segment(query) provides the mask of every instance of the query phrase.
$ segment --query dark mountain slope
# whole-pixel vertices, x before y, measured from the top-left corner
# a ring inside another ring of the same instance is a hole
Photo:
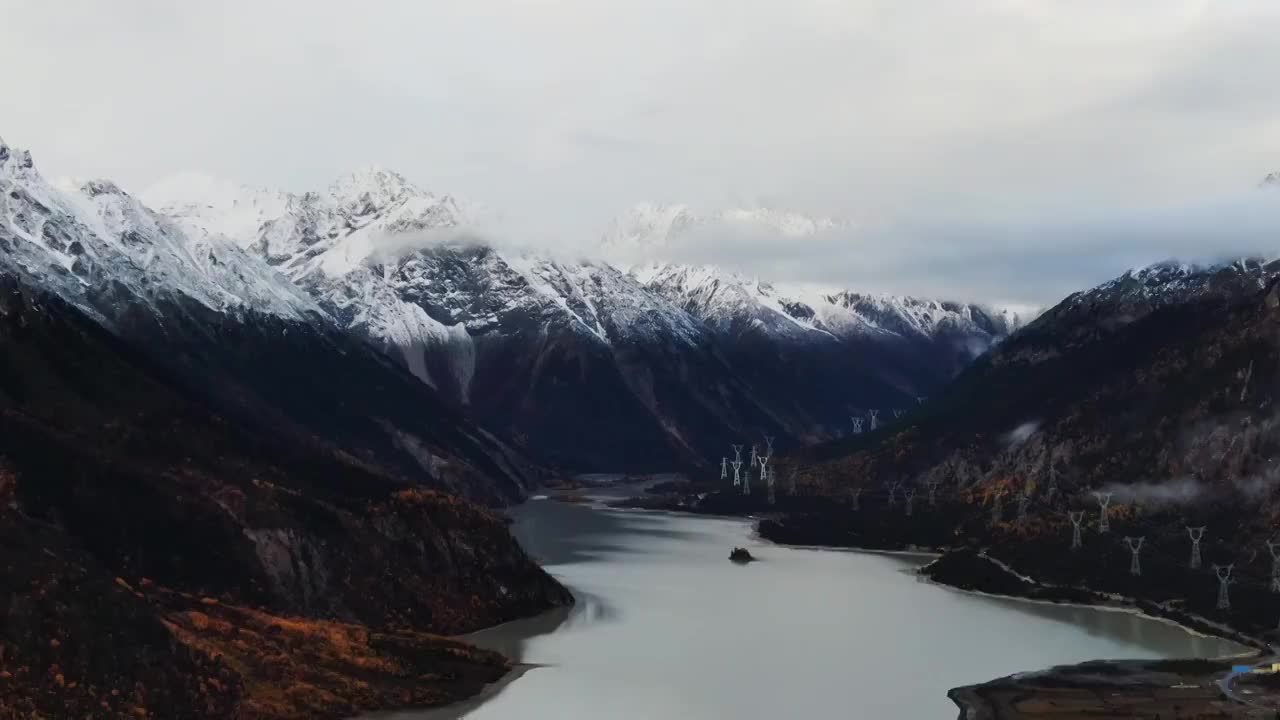
[[[3,410],[3,454],[19,478],[40,478],[18,482],[17,498],[30,513],[62,525],[122,575],[149,578],[201,593],[229,592],[288,609],[330,612],[372,622],[387,622],[394,607],[419,608],[423,625],[453,630],[474,623],[433,621],[425,604],[459,599],[481,588],[449,590],[452,580],[495,584],[481,597],[497,597],[497,579],[509,572],[529,573],[533,591],[555,586],[523,557],[494,516],[447,496],[417,490],[407,478],[315,438],[304,444],[237,425],[211,409],[162,369],[57,299],[32,294],[10,282],[3,285],[4,362],[0,369],[0,406]],[[413,572],[370,597],[367,588],[344,586],[388,563],[436,570],[421,578],[437,592],[398,594],[395,584],[415,582]],[[486,548],[483,534],[468,540],[469,550],[460,557],[445,538],[432,536],[437,525],[494,528],[499,542]],[[494,562],[487,573],[449,577],[482,559]],[[519,575],[511,575],[507,595],[520,593]],[[367,607],[380,596],[387,598],[385,607]],[[382,542],[361,543],[365,534]]]
[[[440,247],[422,251],[377,269],[400,288],[400,296],[446,326],[468,326],[474,361],[468,392],[459,398],[488,425],[514,437],[554,462],[580,470],[660,471],[706,463],[702,450],[729,442],[732,428],[763,428],[777,431],[777,422],[751,399],[753,394],[721,356],[708,332],[669,303],[646,294],[632,278],[604,264],[569,265],[537,259],[509,257],[485,247]]]
[[[11,587],[11,607],[47,608],[62,624],[94,625],[90,607],[118,616],[119,630],[82,631],[74,651],[37,650],[28,616],[9,615],[3,624],[4,670],[49,673],[53,661],[69,683],[73,666],[84,684],[106,678],[102,664],[138,643],[137,681],[153,671],[175,685],[172,717],[205,713],[203,699],[186,707],[178,689],[190,668],[170,658],[176,646],[155,643],[156,621],[190,610],[182,603],[119,595],[114,577],[131,587],[165,588],[166,597],[206,597],[264,608],[268,613],[355,622],[371,628],[405,628],[454,633],[513,618],[569,601],[569,595],[526,557],[498,518],[454,497],[418,489],[412,478],[299,429],[300,425],[265,432],[270,423],[237,423],[258,401],[253,392],[224,379],[198,389],[177,368],[215,362],[215,354],[192,361],[179,346],[162,365],[67,303],[6,278],[0,285],[0,454],[5,466],[7,505],[0,520],[15,552],[6,555],[10,578],[33,577],[32,583]],[[210,403],[207,386],[254,400]],[[148,670],[147,647],[155,647],[163,670]],[[26,698],[50,713],[49,697]],[[51,565],[47,558],[69,554],[78,559]],[[48,606],[50,591],[73,594]]]
[[[1280,395],[1280,299],[1270,266],[1245,264],[1181,275],[1180,288],[1153,294],[1149,285],[1141,302],[1112,284],[1071,298],[981,360],[918,411],[854,444],[824,447],[791,462],[800,469],[800,497],[788,501],[798,514],[761,527],[765,534],[780,540],[899,547],[910,543],[978,548],[1021,573],[1061,587],[1083,587],[1140,598],[1156,613],[1184,608],[1257,635],[1274,629],[1280,612],[1270,591],[1271,555],[1265,545],[1280,518],[1280,420],[1275,403]],[[949,582],[989,590],[981,564],[959,553],[937,568]],[[1230,609],[1218,609],[1213,564],[1234,565]],[[1187,526],[1207,526],[1201,568],[1190,568]],[[1125,536],[1143,538],[1141,577],[1131,576]],[[1083,549],[1072,551],[1068,511],[1083,511]],[[1093,492],[1109,493],[1109,532],[1102,532],[1100,504]],[[908,489],[917,492],[914,515],[905,516],[903,500]],[[862,488],[861,511],[850,512],[848,498],[854,488]],[[938,504],[925,501],[934,486]]]
[[[143,313],[120,322],[121,333],[136,347],[144,349],[154,364],[166,369],[189,395],[218,408],[232,423],[286,443],[331,445],[357,460],[379,466],[399,476],[482,502],[500,504],[521,498],[543,478],[533,463],[488,433],[403,368],[365,344],[333,328],[262,315],[232,316],[186,305],[181,312],[167,311],[161,320]]]

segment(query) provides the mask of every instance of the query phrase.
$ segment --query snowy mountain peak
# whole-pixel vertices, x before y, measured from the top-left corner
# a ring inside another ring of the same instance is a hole
[[[102,195],[114,195],[123,196],[127,195],[115,182],[108,179],[99,178],[88,180],[75,180],[69,181],[71,186],[90,197],[96,197]]]
[[[722,332],[733,332],[748,327],[781,337],[804,338],[834,341],[856,337],[893,335],[904,338],[932,338],[955,332],[981,338],[976,355],[1023,324],[1016,313],[965,303],[799,287],[776,286],[756,278],[705,265],[651,263],[633,268],[631,274],[644,286],[672,300],[707,325]]]
[[[398,173],[378,166],[368,166],[357,170],[333,183],[329,189],[329,194],[338,204],[341,209],[353,215],[366,215],[403,202],[412,197],[430,197],[430,194],[419,189]]]
[[[1276,172],[1272,172],[1264,177],[1260,184],[1261,187],[1280,188],[1280,171]]]
[[[244,186],[186,173],[161,182],[146,192],[147,200],[194,236],[224,236],[275,265],[296,281],[317,271],[340,276],[358,267],[371,255],[402,243],[387,240],[392,236],[411,234],[462,225],[467,211],[451,196],[436,196],[417,187],[396,172],[376,167],[367,167],[340,178],[322,192],[295,193]]]
[[[0,138],[0,170],[12,175],[21,172],[25,172],[34,177],[38,177],[30,152],[8,146]]]
[[[306,294],[261,261],[220,237],[193,238],[109,180],[46,182],[36,170],[28,153],[7,148],[0,162],[0,267],[64,298],[110,324],[112,320],[136,305],[146,306],[162,317],[171,306],[195,303],[222,313],[252,312],[308,321],[325,315]]]

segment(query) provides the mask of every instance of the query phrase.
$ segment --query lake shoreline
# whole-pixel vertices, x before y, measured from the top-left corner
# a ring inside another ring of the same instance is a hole
[[[688,502],[689,498],[669,495],[640,497],[612,504],[612,508],[739,519],[752,523],[752,537],[781,547],[809,550],[836,551],[933,558],[933,562],[915,571],[929,582],[955,592],[1030,603],[1087,608],[1100,611],[1123,612],[1170,624],[1192,635],[1227,640],[1252,650],[1209,660],[1215,672],[1228,673],[1233,660],[1262,658],[1272,650],[1265,637],[1252,635],[1191,613],[1138,598],[1081,587],[1056,586],[1030,575],[1020,574],[1000,561],[969,548],[925,548],[905,543],[907,549],[815,542],[792,543],[776,538],[787,530],[785,511],[764,515],[721,507],[709,513]],[[1037,717],[1033,714],[1020,714],[1002,693],[1016,685],[1024,694],[1029,688],[1027,678],[1039,678],[1046,689],[1070,675],[1076,684],[1086,677],[1105,677],[1095,686],[1080,689],[1086,697],[1104,697],[1103,686],[1120,696],[1145,697],[1151,693],[1150,676],[1179,677],[1174,686],[1202,683],[1205,675],[1181,675],[1181,660],[1136,663],[1124,660],[1096,660],[1078,664],[1026,671],[980,683],[955,687],[948,691],[948,697],[959,707],[961,720],[976,720],[999,717]],[[1191,706],[1205,712],[1221,712],[1215,692],[1206,689],[1206,695]],[[983,572],[973,572],[982,562],[991,566]]]
[[[742,514],[698,512],[687,507],[674,508],[619,506],[609,498],[592,498],[586,503],[580,498],[573,498],[572,504],[588,504],[592,509],[728,520],[741,524],[750,539],[785,549],[825,552],[841,552],[911,558],[930,562],[921,568],[904,570],[952,592],[1008,600],[1023,603],[1080,607],[1098,611],[1128,613],[1173,626],[1190,635],[1223,639],[1255,648],[1265,646],[1258,638],[1242,638],[1227,630],[1165,614],[1149,612],[1131,598],[1102,598],[1093,594],[1087,597],[1047,597],[1048,586],[1038,585],[1041,594],[1012,592],[994,582],[978,588],[943,573],[925,573],[925,569],[952,555],[954,551],[914,547],[902,549],[780,542],[760,532],[760,523],[772,518]],[[1145,661],[1103,660],[1018,673],[975,684],[958,686],[946,691],[948,699],[960,709],[960,718],[1009,717],[1036,717],[1018,714],[1007,702],[1006,694],[1015,682],[1025,689],[1029,678],[1041,678],[1050,686],[1066,675],[1081,680],[1082,669],[1105,676],[1112,691],[1129,692],[1136,697],[1149,691],[1148,678],[1157,671],[1169,677],[1170,668],[1178,671],[1180,661]],[[526,673],[531,667],[512,661],[512,671],[468,699],[431,709],[411,717],[423,720],[457,718],[492,699]],[[1213,660],[1212,672],[1226,672],[1238,654]],[[397,715],[366,716],[366,720],[396,720]],[[997,567],[1000,573],[1021,580],[1030,579]],[[1098,695],[1082,691],[1080,703]],[[504,623],[476,631],[482,633],[510,624]],[[553,493],[544,502],[564,502]],[[472,633],[456,638],[465,642]],[[1151,664],[1160,662],[1174,663],[1168,666]]]
[[[1097,591],[1087,587],[1061,587],[1046,583],[1031,576],[1020,575],[993,558],[979,555],[1009,576],[1027,585],[1030,592],[1019,592],[997,586],[978,584],[967,584],[953,573],[941,577],[927,571],[934,563],[922,567],[917,572],[928,578],[929,582],[959,592],[1017,601],[1130,612],[1155,620],[1172,624],[1191,634],[1224,639],[1265,652],[1271,648],[1265,639],[1235,630],[1190,613],[1170,611],[1152,611],[1157,605],[1137,598]],[[604,505],[608,509],[632,512],[654,512],[674,515],[738,520],[750,524],[752,538],[780,547],[799,550],[858,553],[905,557],[930,558],[937,561],[958,556],[965,550],[913,546],[903,549],[882,547],[815,543],[794,543],[777,540],[761,530],[761,523],[776,519],[748,514],[734,514],[723,512],[703,512],[681,504],[662,508],[663,501],[642,497],[643,504],[626,502]]]
[[[467,697],[442,705],[415,708],[411,707],[380,711],[359,716],[356,720],[427,720],[446,720],[463,716],[461,714],[474,709],[493,698],[514,682],[530,671],[545,666],[537,663],[528,663],[512,662],[509,669],[499,678],[485,685],[477,692]]]

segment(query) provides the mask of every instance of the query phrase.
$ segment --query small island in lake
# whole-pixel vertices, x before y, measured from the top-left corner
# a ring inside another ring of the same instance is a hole
[[[728,558],[735,563],[745,564],[756,560],[746,548],[739,547],[735,547]]]

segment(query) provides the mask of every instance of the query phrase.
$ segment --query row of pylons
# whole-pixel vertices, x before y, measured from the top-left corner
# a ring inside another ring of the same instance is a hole
[[[720,478],[727,481],[731,468],[734,487],[741,488],[743,495],[750,495],[752,470],[758,470],[758,479],[766,485],[768,503],[776,503],[776,470],[773,463],[774,436],[763,434],[764,449],[753,443],[749,447],[749,455],[745,463],[741,454],[748,446],[744,444],[732,444],[733,460],[722,456]],[[1230,586],[1238,581],[1233,575],[1235,563],[1211,566],[1218,584],[1216,609],[1230,610]],[[897,506],[900,493],[905,516],[912,517],[916,506],[917,490],[899,481],[885,484],[888,506]],[[1206,526],[1186,526],[1186,531],[1191,542],[1187,568],[1194,570],[1202,569],[1201,545],[1206,531]],[[1121,540],[1130,553],[1129,574],[1139,578],[1142,574],[1141,553],[1146,543],[1146,536],[1125,536]],[[1110,507],[1114,493],[1096,490],[1092,494],[1098,505],[1097,531],[1102,534],[1110,533]],[[1068,510],[1067,516],[1071,529],[1071,551],[1083,548],[1083,531],[1086,514],[1084,510]],[[1280,594],[1280,541],[1267,540],[1266,546],[1272,558],[1269,590]],[[1029,521],[1032,495],[1029,489],[1019,494],[1015,526],[1022,530]],[[1003,498],[1006,492],[998,491],[992,494],[992,527],[1002,522],[1004,513]],[[935,478],[926,482],[928,506],[937,507],[941,481]],[[859,510],[863,488],[850,488],[851,509]],[[1056,474],[1051,473],[1049,486],[1045,490],[1045,498],[1050,500],[1057,491]],[[793,472],[791,494],[795,492]],[[748,471],[743,472],[744,463]]]
[[[776,469],[772,463],[773,456],[774,436],[764,433],[763,438],[765,447],[762,452],[757,444],[750,444],[750,455],[746,462],[747,470],[743,472],[742,452],[747,446],[743,444],[732,444],[733,460],[729,460],[728,456],[722,457],[720,476],[721,480],[727,480],[732,468],[733,486],[741,488],[744,495],[751,495],[751,475],[753,469],[758,469],[758,479],[766,485],[768,503],[772,504],[776,503]],[[791,492],[794,493],[794,476],[793,474]]]
[[[912,517],[915,507],[916,489],[898,481],[884,484],[888,507],[895,507],[901,504],[905,516]],[[1218,610],[1230,610],[1230,586],[1238,581],[1234,574],[1235,563],[1210,565],[1219,587],[1215,606]],[[1185,526],[1190,545],[1187,567],[1192,570],[1203,569],[1202,544],[1207,528],[1203,526]],[[1139,578],[1142,574],[1141,553],[1146,545],[1146,536],[1123,536],[1121,541],[1130,553],[1129,574]],[[1113,492],[1096,491],[1092,493],[1098,507],[1097,530],[1101,535],[1111,531],[1110,515]],[[1070,549],[1075,552],[1083,547],[1084,522],[1087,514],[1085,510],[1069,510],[1066,515],[1071,528]],[[1269,587],[1271,592],[1280,594],[1280,541],[1266,540],[1266,546],[1272,559]],[[1019,493],[1015,526],[1021,529],[1026,526],[1030,516],[1031,492]],[[1002,523],[1004,517],[1003,492],[996,492],[991,495],[991,526]],[[929,506],[937,506],[940,480],[930,479],[927,484]],[[851,509],[859,511],[864,488],[850,488]],[[1057,490],[1056,485],[1050,485],[1045,494],[1049,497]]]

